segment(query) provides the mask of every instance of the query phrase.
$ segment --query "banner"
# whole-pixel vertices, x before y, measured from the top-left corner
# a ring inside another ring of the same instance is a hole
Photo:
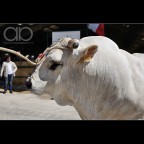
[[[80,39],[80,31],[63,31],[59,32],[52,32],[52,43],[57,42],[61,39],[64,38],[68,37],[76,39]]]

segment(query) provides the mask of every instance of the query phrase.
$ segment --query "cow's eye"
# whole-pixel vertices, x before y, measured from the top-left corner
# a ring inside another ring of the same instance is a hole
[[[50,61],[52,62],[49,62],[52,64],[49,65],[49,69],[52,70],[56,70],[59,66],[63,66],[63,62]]]

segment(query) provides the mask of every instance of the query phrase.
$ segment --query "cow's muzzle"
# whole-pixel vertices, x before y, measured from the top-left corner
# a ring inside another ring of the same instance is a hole
[[[25,82],[26,87],[29,89],[33,88],[32,87],[32,84],[31,79],[32,78],[28,77]]]

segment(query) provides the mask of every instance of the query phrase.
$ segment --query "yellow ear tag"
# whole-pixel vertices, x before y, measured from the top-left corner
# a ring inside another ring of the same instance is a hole
[[[92,58],[92,56],[90,56],[86,55],[86,56],[81,57],[77,63],[78,64],[84,63],[85,62],[89,62]]]
[[[98,50],[98,46],[97,45],[93,45],[89,47],[85,50],[85,52],[82,57],[78,60],[77,64],[81,63],[88,62],[92,59],[94,55],[97,51]]]
[[[89,55],[85,55],[84,58],[83,62],[84,61],[85,62],[89,62],[92,58],[93,57]]]

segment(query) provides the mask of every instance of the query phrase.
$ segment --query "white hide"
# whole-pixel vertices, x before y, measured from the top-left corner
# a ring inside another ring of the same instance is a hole
[[[121,120],[130,119],[142,119],[144,111],[144,58],[143,54],[131,54],[123,50],[118,48],[117,44],[108,38],[100,36],[91,36],[80,39],[80,46],[76,49],[74,49],[71,53],[64,50],[56,49],[49,54],[48,55],[46,60],[39,67],[37,71],[40,73],[36,75],[40,77],[40,79],[46,81],[47,83],[41,91],[44,89],[54,98],[59,105],[73,105],[78,112],[82,119],[87,119],[91,120],[98,119],[123,119]],[[91,61],[80,64],[76,64],[82,55],[84,50],[91,45],[97,45],[98,49]],[[60,60],[64,62],[64,66],[59,68],[54,71],[48,69],[49,59]],[[38,86],[33,80],[33,89],[38,90]]]

